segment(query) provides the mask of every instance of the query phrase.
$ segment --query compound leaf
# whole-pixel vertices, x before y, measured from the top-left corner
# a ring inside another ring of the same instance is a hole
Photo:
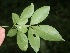
[[[31,46],[34,50],[36,53],[39,51],[40,45],[40,40],[39,36],[36,35],[36,37],[32,36],[34,35],[34,33],[33,29],[29,28],[28,35],[29,42]]]
[[[20,18],[30,18],[34,12],[34,6],[32,2],[31,5],[25,8],[21,14]]]
[[[19,19],[19,17],[16,13],[12,13],[12,15],[13,23],[16,24]]]
[[[46,40],[53,41],[64,41],[64,40],[57,30],[51,26],[47,25],[42,25],[38,26],[34,26],[33,28],[35,32],[35,34],[39,35],[40,37]]]
[[[39,23],[43,21],[48,15],[50,10],[50,6],[44,6],[40,8],[35,11],[31,18],[31,22],[30,25],[38,24]]]
[[[26,35],[25,34],[18,31],[17,36],[17,43],[19,47],[22,51],[26,51],[28,47],[28,40]]]
[[[11,37],[15,35],[16,35],[17,31],[17,29],[10,29],[8,32],[7,36]]]

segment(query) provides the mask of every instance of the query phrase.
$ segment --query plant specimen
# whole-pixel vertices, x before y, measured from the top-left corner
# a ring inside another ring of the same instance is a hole
[[[31,46],[34,50],[36,53],[39,51],[40,45],[40,37],[44,39],[44,40],[53,41],[65,41],[56,29],[51,26],[47,25],[38,25],[38,23],[42,22],[45,18],[46,20],[46,18],[48,15],[50,10],[50,6],[44,6],[38,9],[34,12],[34,5],[32,2],[31,5],[25,8],[21,14],[20,16],[15,13],[12,13],[13,26],[9,31],[7,35],[7,36],[12,37],[16,35],[17,33],[17,43],[20,49],[24,51],[26,51],[28,47],[28,39]],[[31,18],[30,25],[26,25],[27,21],[28,23],[28,18]],[[28,37],[27,39],[26,33],[28,33]]]

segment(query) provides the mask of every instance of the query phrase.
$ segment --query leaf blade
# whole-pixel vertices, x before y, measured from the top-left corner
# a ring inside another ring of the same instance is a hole
[[[31,46],[34,50],[36,53],[39,51],[40,45],[40,40],[39,36],[36,35],[36,37],[33,36],[34,32],[33,33],[33,29],[29,28],[28,35],[29,42]]]
[[[16,24],[19,19],[19,17],[16,13],[12,13],[12,16],[13,24]]]
[[[37,35],[38,35],[42,38],[46,40],[53,41],[64,41],[64,40],[57,30],[51,26],[47,25],[42,25],[38,26],[36,28],[36,26],[32,28],[35,30],[35,31]]]
[[[43,21],[48,15],[50,10],[50,6],[44,6],[40,8],[35,11],[31,18],[31,22],[30,25],[38,24],[39,23]]]
[[[28,29],[27,28],[25,25],[17,25],[17,30],[23,33],[26,33]]]
[[[30,18],[34,12],[34,6],[32,2],[31,5],[25,8],[21,14],[20,18],[17,24],[20,25],[24,25],[28,22],[28,18]]]
[[[21,14],[20,18],[30,18],[32,15],[34,11],[34,6],[32,2],[31,5],[25,8]]]
[[[18,32],[17,37],[17,43],[19,47],[22,51],[26,51],[28,47],[28,41],[27,37],[24,33]]]
[[[28,21],[28,19],[22,19],[24,18],[20,19],[19,19],[17,23],[19,25],[25,25]]]
[[[17,29],[10,29],[8,32],[7,36],[12,37],[15,35],[16,35],[17,31]]]

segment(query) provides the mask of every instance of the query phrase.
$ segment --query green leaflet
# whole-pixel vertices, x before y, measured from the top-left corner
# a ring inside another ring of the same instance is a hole
[[[26,35],[25,34],[18,31],[17,36],[17,43],[19,47],[22,51],[26,51],[28,47],[28,40]]]
[[[23,33],[26,33],[28,29],[27,28],[24,24],[23,26],[21,25],[17,25],[18,32],[19,31]]]
[[[34,6],[32,2],[31,5],[25,8],[21,14],[20,18],[30,18],[34,12]]]
[[[19,17],[16,13],[12,13],[12,19],[14,24],[16,24],[18,22],[19,18]]]
[[[30,18],[34,12],[34,6],[32,2],[31,5],[25,8],[21,14],[19,21],[16,23],[19,25],[24,25],[28,22],[28,18]]]
[[[46,40],[53,41],[64,41],[64,40],[57,30],[51,26],[47,25],[42,25],[38,26],[34,26],[33,29],[34,29],[36,34],[40,36],[42,38]]]
[[[28,19],[27,19],[21,18],[23,19],[19,19],[17,23],[19,25],[25,25],[28,21]]]
[[[17,29],[10,29],[8,32],[7,36],[11,37],[15,35],[16,35],[17,31]]]
[[[35,11],[31,18],[31,22],[30,25],[38,24],[39,23],[43,21],[48,15],[50,10],[50,6],[44,6],[40,8]]]
[[[40,40],[39,36],[36,35],[36,37],[33,36],[34,32],[33,29],[29,28],[28,35],[29,42],[31,46],[34,50],[36,53],[39,51],[40,45]]]

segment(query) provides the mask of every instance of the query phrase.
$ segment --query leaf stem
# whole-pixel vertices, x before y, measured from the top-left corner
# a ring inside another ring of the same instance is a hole
[[[31,25],[22,25],[28,27]],[[14,25],[17,27],[19,25]]]
[[[10,27],[8,26],[0,26],[3,27]]]

